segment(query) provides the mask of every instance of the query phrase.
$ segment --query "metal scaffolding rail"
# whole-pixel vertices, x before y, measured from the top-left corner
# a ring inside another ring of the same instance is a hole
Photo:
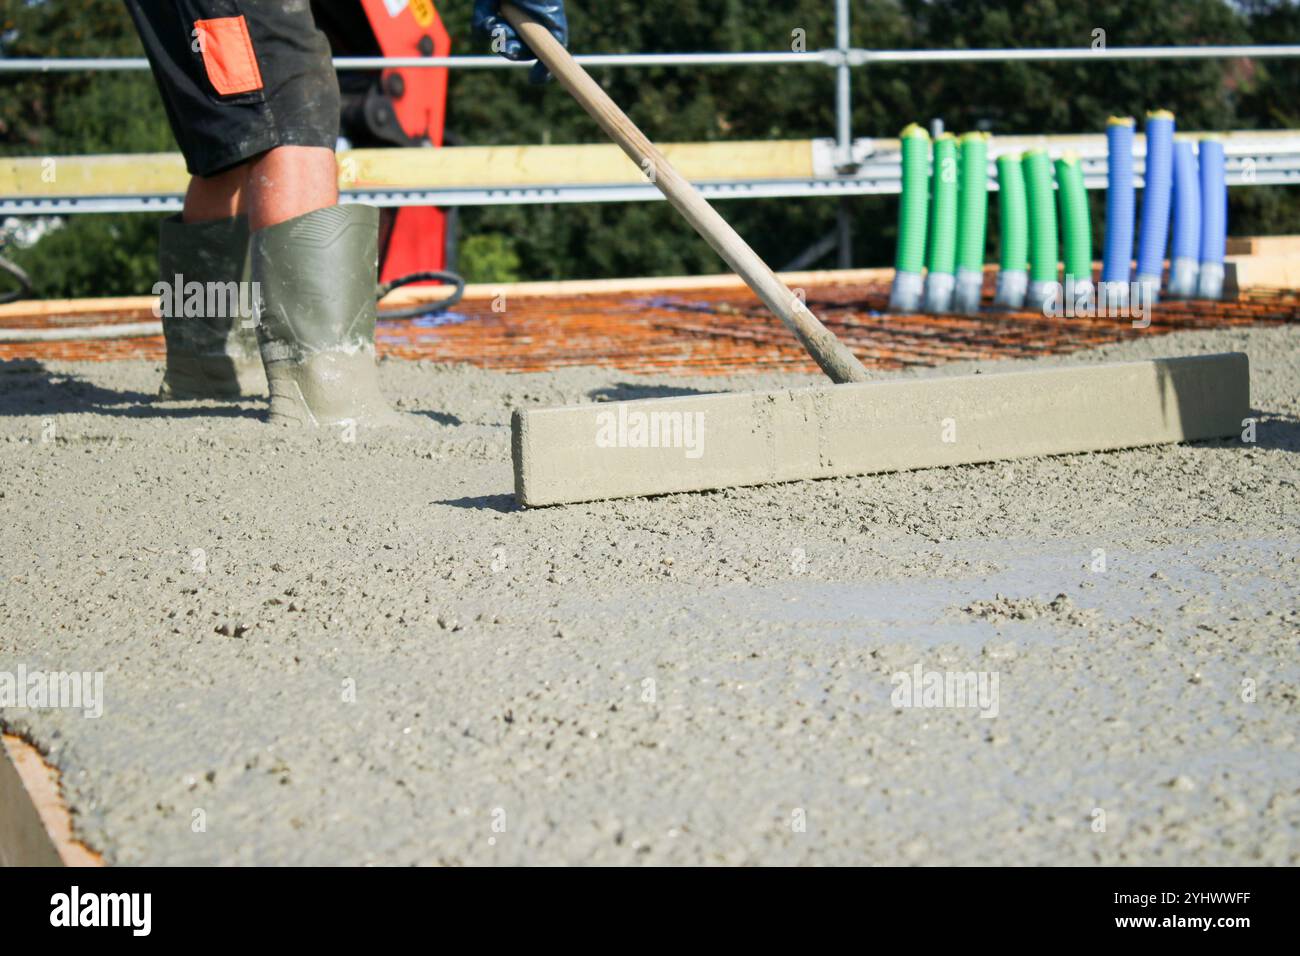
[[[899,192],[898,157],[880,149],[881,141],[855,139],[852,130],[851,76],[854,69],[902,63],[957,64],[983,62],[1025,62],[1300,58],[1300,45],[1212,45],[1160,47],[1115,47],[1105,46],[936,50],[879,50],[851,46],[850,0],[835,0],[835,48],[810,51],[585,54],[574,57],[586,68],[613,68],[765,66],[820,66],[835,70],[835,128],[833,138],[815,141],[818,159],[816,175],[797,178],[702,180],[697,184],[709,199],[835,197]],[[487,183],[470,187],[375,188],[344,190],[344,200],[386,206],[421,205],[455,206],[472,205],[646,201],[663,198],[653,186],[641,183],[496,185]],[[0,195],[0,215],[40,215],[97,212],[173,211],[180,208],[179,192],[122,195]],[[1227,174],[1230,185],[1300,183],[1300,149],[1291,138],[1282,146],[1270,143],[1229,152]],[[333,61],[339,71],[404,68],[437,68],[482,70],[524,69],[528,66],[495,56],[339,57]],[[0,58],[0,74],[149,70],[146,58]],[[1105,186],[1104,153],[1092,156],[1084,154],[1084,174],[1089,189]],[[840,264],[846,266],[849,234],[847,214],[841,207]]]
[[[357,163],[357,157],[384,156],[383,169],[369,169],[363,157],[358,164],[365,172],[356,186],[341,185],[343,201],[393,207],[658,201],[663,195],[620,156],[599,145],[564,147],[520,147],[491,164],[483,147],[451,147],[434,152],[418,148],[358,151],[341,155],[342,164]],[[755,166],[754,152],[733,143],[663,144],[670,151],[682,146],[691,151],[681,167],[710,200],[770,198],[842,197],[898,193],[901,189],[901,162],[898,139],[857,139],[851,145],[852,173],[837,168],[837,143],[830,138],[810,141],[774,141],[767,145],[771,160]],[[61,183],[77,183],[77,188],[41,185],[42,158],[0,160],[0,215],[53,215],[118,212],[168,212],[180,209],[186,180],[182,164],[175,154],[107,157],[59,157]],[[1216,134],[1224,144],[1228,185],[1300,185],[1300,130],[1296,131],[1244,131]],[[989,189],[997,189],[996,158],[1039,146],[1055,157],[1069,152],[1079,155],[1087,189],[1105,189],[1107,142],[1103,134],[1052,136],[1005,136],[992,139],[989,155]],[[529,177],[526,171],[552,167],[563,170],[554,181]],[[1135,138],[1134,157],[1145,157],[1145,136]],[[1136,184],[1142,186],[1142,162],[1138,162]],[[564,159],[555,159],[549,151],[564,150]],[[725,179],[716,174],[723,168],[734,173]],[[159,173],[160,160],[170,165]]]
[[[819,65],[836,70],[835,105],[837,162],[845,172],[852,167],[851,72],[855,68],[904,63],[959,63],[1025,61],[1096,61],[1261,58],[1300,58],[1300,44],[1112,47],[1102,44],[1082,47],[933,50],[875,50],[851,46],[850,0],[834,0],[836,48],[805,52],[785,51],[636,54],[580,54],[574,58],[585,67],[629,68],[782,65]],[[342,71],[408,68],[488,69],[521,69],[529,66],[496,56],[421,56],[413,57],[351,57],[334,59],[335,68]],[[0,72],[140,71],[150,69],[146,58],[0,58]]]
[[[1300,58],[1300,45],[1245,45],[1161,47],[1116,47],[1006,48],[939,50],[878,50],[846,46],[806,52],[776,51],[637,54],[575,54],[573,58],[586,68],[623,68],[778,65],[869,66],[875,64],[1090,60]],[[494,70],[528,69],[532,64],[510,61],[498,56],[433,56],[425,57],[334,57],[334,67],[340,71],[423,68]],[[0,58],[0,73],[108,72],[148,71],[150,65],[144,57],[108,58]]]

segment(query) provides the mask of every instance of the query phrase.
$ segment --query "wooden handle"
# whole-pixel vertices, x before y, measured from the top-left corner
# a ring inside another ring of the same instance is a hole
[[[679,212],[792,332],[822,369],[836,383],[866,381],[867,371],[842,342],[826,328],[689,182],[675,168],[546,29],[511,3],[502,3],[502,12],[525,42],[563,86],[606,133],[633,160]]]

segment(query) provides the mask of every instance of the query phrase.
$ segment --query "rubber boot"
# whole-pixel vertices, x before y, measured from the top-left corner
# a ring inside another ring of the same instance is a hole
[[[335,206],[320,209],[255,232],[252,242],[252,269],[261,294],[258,334],[270,390],[270,420],[276,423],[307,426],[345,423],[389,425],[400,421],[378,389],[374,342],[376,299],[379,213],[377,208],[359,205]]]
[[[161,222],[159,258],[161,281],[170,291],[163,296],[162,322],[166,348],[166,368],[159,394],[163,399],[233,399],[266,395],[267,387],[253,317],[254,296],[249,286],[249,230],[245,216],[186,225],[175,215]]]

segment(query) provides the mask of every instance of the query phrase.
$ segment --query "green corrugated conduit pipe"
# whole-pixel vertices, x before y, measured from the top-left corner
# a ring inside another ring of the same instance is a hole
[[[1026,306],[1031,309],[1044,312],[1059,299],[1058,267],[1058,242],[1056,204],[1053,192],[1052,168],[1047,153],[1041,149],[1033,149],[1024,153],[1021,160],[1026,188],[1029,246],[1030,280]]]
[[[1002,308],[1017,310],[1023,307],[1028,283],[1028,221],[1024,175],[1019,160],[1011,155],[1002,155],[997,160],[999,195],[1001,250],[1000,265],[995,296],[995,305]]]
[[[900,133],[902,173],[902,190],[900,198],[896,270],[890,297],[890,310],[901,312],[915,312],[920,310],[924,283],[923,273],[927,234],[927,218],[929,210],[929,192],[930,138],[926,129],[912,123]]]
[[[1075,153],[1067,153],[1055,162],[1058,199],[1063,240],[1064,276],[1064,292],[1067,302],[1084,303],[1078,296],[1086,295],[1089,302],[1092,296],[1092,243],[1088,200],[1079,158]]]
[[[956,279],[953,301],[953,311],[965,314],[978,313],[982,294],[987,222],[988,190],[988,133],[968,132],[960,138],[960,180],[958,196],[958,209]]]
[[[951,308],[955,279],[956,253],[956,235],[959,165],[956,141],[950,133],[943,133],[934,140],[931,176],[931,198],[928,272],[925,283],[925,311],[933,313],[949,312]]]

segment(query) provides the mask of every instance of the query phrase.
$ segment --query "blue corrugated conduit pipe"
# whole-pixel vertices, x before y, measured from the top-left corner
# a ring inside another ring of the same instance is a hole
[[[1135,218],[1135,199],[1133,153],[1135,122],[1132,117],[1110,117],[1107,128],[1108,176],[1102,282],[1100,301],[1119,307],[1127,306],[1132,268]]]
[[[1217,139],[1205,138],[1200,142],[1200,192],[1202,204],[1200,246],[1199,297],[1206,299],[1221,299],[1223,294],[1227,225],[1227,189],[1225,175],[1225,159],[1223,143]]]
[[[1145,300],[1150,303],[1158,300],[1167,245],[1172,186],[1174,115],[1167,110],[1148,112],[1146,126],[1146,159],[1137,262],[1137,281],[1142,286]]]
[[[1201,219],[1202,205],[1197,161],[1192,140],[1177,138],[1173,148],[1173,188],[1172,245],[1168,291],[1170,296],[1178,298],[1193,298],[1197,295],[1201,237]]]

